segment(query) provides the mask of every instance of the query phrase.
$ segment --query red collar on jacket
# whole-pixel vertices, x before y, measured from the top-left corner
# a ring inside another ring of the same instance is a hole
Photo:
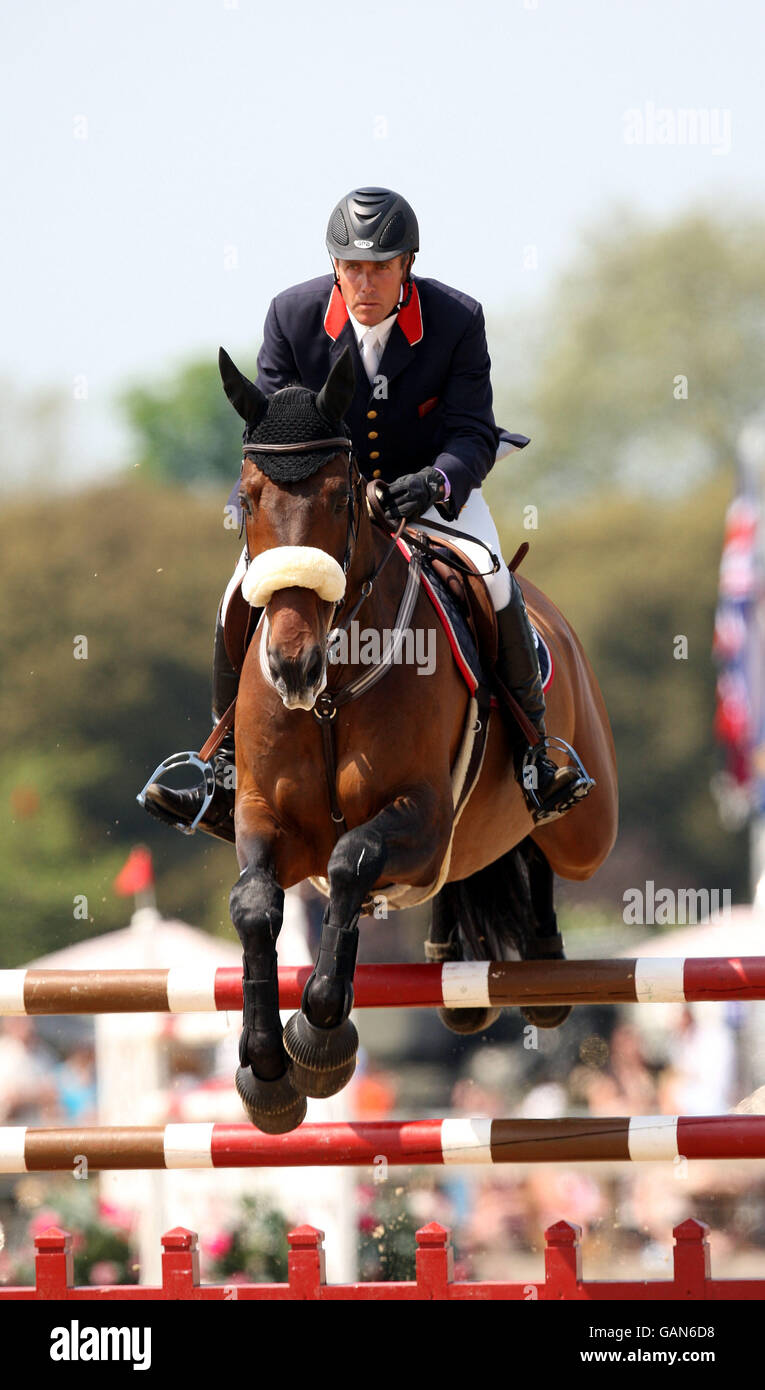
[[[423,338],[423,327],[420,300],[416,283],[412,280],[412,293],[407,305],[400,310],[397,316],[398,323],[411,347]],[[334,285],[327,308],[324,320],[325,331],[333,340],[337,339],[348,319],[348,310],[338,285]]]

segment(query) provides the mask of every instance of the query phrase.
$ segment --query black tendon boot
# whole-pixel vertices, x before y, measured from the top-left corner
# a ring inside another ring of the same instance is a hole
[[[516,722],[512,720],[516,746],[515,764],[517,776],[535,823],[540,824],[556,819],[585,797],[595,784],[586,772],[574,751],[560,739],[548,739],[545,727],[545,703],[537,650],[520,586],[515,576],[511,574],[511,598],[509,604],[497,613],[498,629],[498,656],[495,670],[500,683],[514,696],[538,734],[538,741],[533,745],[527,745]],[[559,748],[572,756],[574,762],[560,768],[545,754],[548,746]]]
[[[234,820],[235,782],[235,743],[233,728],[225,735],[219,748],[212,758],[213,784],[209,774],[204,784],[189,789],[175,790],[153,780],[141,793],[139,800],[150,814],[166,823],[183,830],[191,826],[204,804],[206,792],[212,791],[212,799],[196,828],[230,843],[235,843]],[[215,722],[219,720],[237,694],[239,676],[232,666],[227,655],[219,612],[216,624],[213,660],[212,693],[213,697],[212,712]]]

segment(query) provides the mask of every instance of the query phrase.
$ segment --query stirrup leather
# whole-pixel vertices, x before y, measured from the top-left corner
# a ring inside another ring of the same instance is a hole
[[[193,750],[172,755],[159,764],[136,798],[139,804],[146,809],[146,794],[153,783],[166,772],[177,767],[191,765],[198,769],[202,775],[205,793],[201,808],[189,826],[180,821],[175,821],[175,828],[186,834],[193,834],[210,807],[216,790],[215,772],[211,762],[202,760]]]

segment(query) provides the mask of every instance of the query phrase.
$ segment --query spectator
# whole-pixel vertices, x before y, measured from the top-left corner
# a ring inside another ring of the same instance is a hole
[[[38,1122],[45,1106],[56,1105],[57,1091],[53,1080],[54,1058],[41,1043],[35,1032],[31,1018],[10,1016],[3,1019],[0,1031],[0,1124],[24,1124]]]
[[[68,1056],[58,1069],[56,1078],[58,1089],[58,1097],[63,1119],[68,1122],[91,1122],[96,1119],[97,1107],[97,1093],[95,1075],[95,1060],[93,1048],[86,1045],[77,1048]]]

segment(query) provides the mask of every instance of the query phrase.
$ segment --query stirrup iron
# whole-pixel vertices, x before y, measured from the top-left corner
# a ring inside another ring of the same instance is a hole
[[[166,772],[177,767],[190,765],[196,767],[202,775],[205,789],[205,795],[201,808],[189,826],[180,821],[174,822],[175,828],[188,835],[193,834],[212,802],[216,789],[215,773],[211,762],[202,760],[195,751],[186,751],[171,755],[159,764],[136,798],[139,804],[145,809],[146,794],[153,783]]]
[[[521,766],[521,786],[532,812],[535,823],[542,824],[549,818],[556,818],[569,810],[581,800],[585,798],[596,785],[595,781],[587,772],[574,748],[561,738],[553,735],[545,735],[538,743],[526,750]],[[537,757],[552,748],[567,755],[570,763],[578,773],[577,780],[572,783],[569,796],[566,801],[553,807],[546,807],[539,796],[538,787],[526,781],[526,770],[535,766]]]

